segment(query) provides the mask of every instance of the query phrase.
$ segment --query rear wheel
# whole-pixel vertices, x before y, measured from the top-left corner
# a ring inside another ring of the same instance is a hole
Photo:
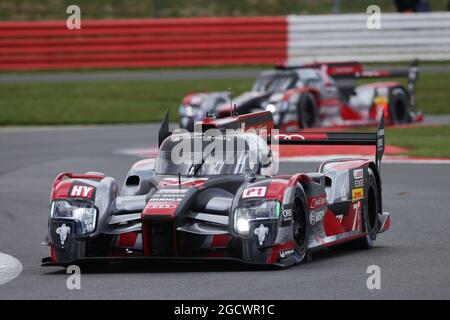
[[[372,248],[375,242],[378,233],[379,223],[378,215],[379,211],[379,193],[377,185],[373,171],[369,168],[368,170],[369,174],[367,181],[367,187],[365,188],[366,196],[363,202],[363,222],[364,230],[368,233],[365,237],[354,240],[350,243],[357,249],[368,249]]]
[[[410,100],[407,94],[403,89],[399,88],[391,89],[389,96],[389,109],[390,119],[393,124],[402,124],[409,123],[412,121],[410,113],[411,106],[410,105]]]
[[[318,108],[316,100],[311,93],[305,93],[301,95],[298,105],[297,109],[299,128],[309,128],[318,126]]]
[[[294,203],[293,213],[294,211],[293,222],[294,254],[295,258],[297,264],[303,261],[306,255],[308,246],[309,238],[309,226],[308,217],[306,213],[305,208],[302,201],[298,197]]]

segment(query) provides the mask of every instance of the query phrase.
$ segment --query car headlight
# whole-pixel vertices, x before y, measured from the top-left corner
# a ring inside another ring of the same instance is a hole
[[[251,222],[253,221],[273,219],[279,219],[281,204],[277,201],[268,201],[257,204],[253,204],[243,207],[236,208],[234,211],[234,228],[237,232],[241,234],[248,235],[250,231]]]
[[[75,220],[80,222],[82,227],[82,235],[86,234],[91,233],[95,230],[96,226],[97,214],[97,209],[93,206],[89,204],[81,204],[83,203],[72,204],[67,201],[54,201],[51,207],[50,218],[59,218]]]
[[[268,104],[266,107],[266,111],[270,111],[271,113],[275,113],[276,111],[276,106],[273,104]]]

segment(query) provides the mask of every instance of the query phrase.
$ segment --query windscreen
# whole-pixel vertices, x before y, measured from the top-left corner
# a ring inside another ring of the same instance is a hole
[[[260,92],[278,92],[285,91],[293,87],[296,81],[296,75],[292,73],[274,73],[276,74],[264,75],[258,78],[255,83],[252,90]]]
[[[162,175],[202,176],[219,175],[238,175],[249,174],[255,171],[257,164],[257,157],[252,157],[252,153],[246,140],[237,136],[225,138],[209,139],[205,142],[201,136],[186,135],[182,138],[174,140],[170,137],[163,142],[159,151],[155,167],[156,173]]]

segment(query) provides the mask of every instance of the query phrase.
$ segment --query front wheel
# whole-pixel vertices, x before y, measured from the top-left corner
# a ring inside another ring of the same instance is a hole
[[[293,225],[294,251],[295,263],[298,264],[303,261],[306,255],[308,246],[309,238],[309,225],[308,216],[306,213],[304,205],[301,200],[297,198],[294,203],[293,213],[294,211],[293,221],[292,225]]]
[[[316,100],[314,96],[310,93],[305,93],[301,95],[297,108],[299,128],[306,128],[317,127],[319,123],[318,116],[318,108]]]
[[[389,109],[390,119],[392,124],[402,124],[411,123],[412,119],[410,114],[411,106],[410,100],[407,94],[403,89],[399,88],[395,88],[390,91],[389,97]]]

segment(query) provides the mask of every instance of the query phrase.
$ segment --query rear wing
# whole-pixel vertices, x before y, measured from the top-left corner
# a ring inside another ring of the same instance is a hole
[[[203,121],[198,123],[201,127],[201,133],[212,128],[218,129],[225,133],[230,129],[244,129],[244,131],[254,129],[256,133],[263,132],[267,134],[267,140],[268,144],[275,143],[282,145],[371,145],[375,146],[375,163],[379,170],[385,147],[384,130],[384,112],[381,114],[376,133],[330,132],[279,132],[274,129],[273,125],[272,114],[268,111],[259,112],[243,115],[220,119],[215,119],[211,117],[206,117]],[[172,134],[169,130],[169,118],[168,113],[166,110],[159,132],[159,146],[161,146],[162,142]]]
[[[419,60],[413,60],[409,66],[405,68],[383,69],[365,69],[362,63],[354,61],[344,62],[317,62],[295,66],[276,66],[276,69],[291,69],[312,68],[324,70],[327,74],[335,80],[338,87],[346,93],[351,92],[355,85],[355,80],[358,79],[407,78],[407,90],[410,97],[413,110],[416,110],[415,86],[417,81],[419,80]]]
[[[384,130],[384,112],[380,118],[379,124],[376,132],[372,133],[335,132],[281,132],[277,134],[273,134],[268,140],[271,144],[275,142],[281,145],[371,145],[375,146],[375,162],[377,167],[380,168],[381,160],[383,156],[385,147]]]
[[[280,70],[290,70],[311,68],[324,70],[330,76],[334,78],[343,78],[347,77],[364,78],[379,78],[402,77],[407,77],[409,82],[410,81],[414,82],[418,80],[419,66],[419,60],[418,59],[412,61],[410,65],[405,68],[383,69],[366,69],[362,63],[354,61],[342,62],[316,62],[307,64],[290,66],[280,65],[275,66],[275,69]]]
[[[409,67],[400,69],[396,68],[397,69],[375,69],[361,70],[361,72],[354,75],[358,78],[381,78],[400,77],[404,77],[408,78],[408,81],[414,82],[418,80],[418,74],[419,70],[418,66],[419,62],[418,60],[414,60]]]

